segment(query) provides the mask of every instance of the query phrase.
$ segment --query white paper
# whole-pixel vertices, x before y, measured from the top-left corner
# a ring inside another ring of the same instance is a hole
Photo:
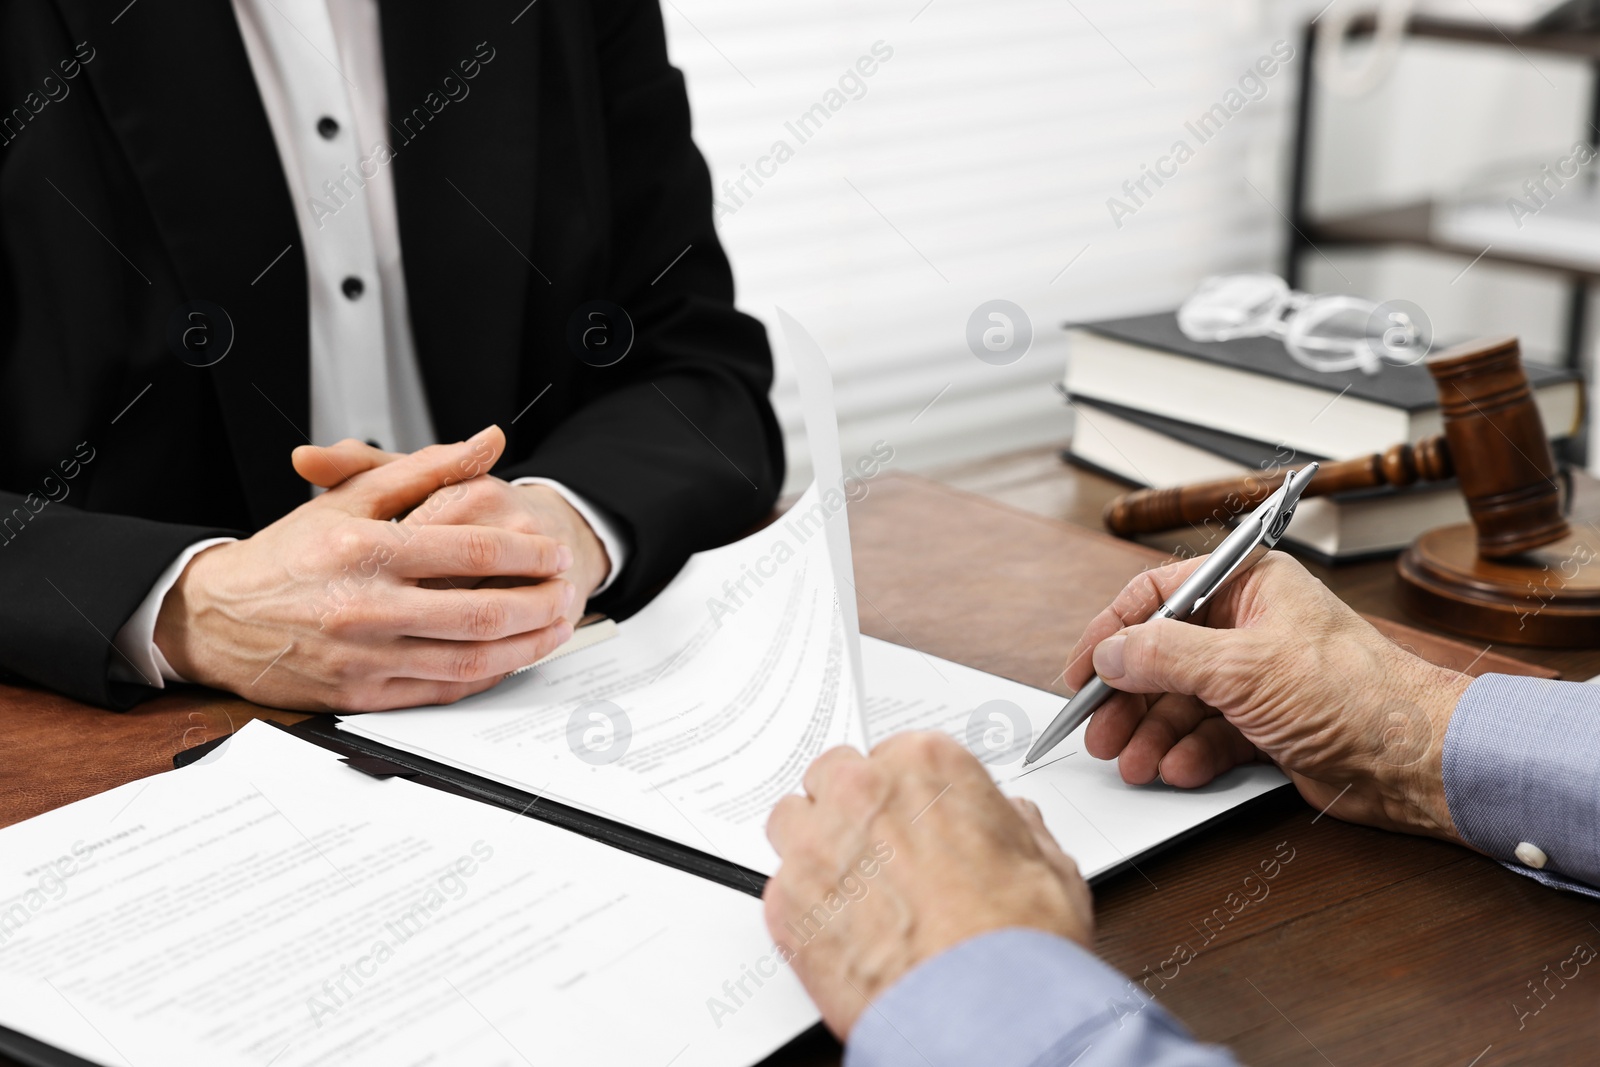
[[[903,730],[940,730],[957,737],[984,761],[1004,793],[1036,802],[1047,826],[1087,879],[1100,874],[1289,781],[1273,766],[1260,764],[1238,767],[1200,789],[1179,789],[1158,783],[1134,787],[1122,782],[1114,761],[1097,761],[1083,749],[1084,723],[1037,764],[1024,770],[1021,760],[1030,744],[1063,707],[1063,697],[867,636],[861,639],[868,683],[867,730],[872,743]]]
[[[859,635],[840,449],[829,368],[820,347],[790,315],[777,310],[796,369],[817,481],[784,518],[740,542],[696,555],[648,607],[620,625],[621,636],[598,647],[578,651],[454,705],[342,718],[340,729],[614,819],[769,875],[779,863],[763,832],[770,809],[782,796],[798,791],[806,766],[826,749],[841,744],[866,749],[869,741],[902,729],[944,729],[966,741],[989,738],[1006,723],[987,723],[991,713],[1023,715],[1011,732],[1037,736],[1060,708],[1062,698],[965,667]],[[1081,751],[1081,728],[1040,766],[1020,775],[1025,740],[1015,752],[973,744],[1008,790],[1034,800],[1087,875],[1102,872],[1284,781],[1272,768],[1241,768],[1201,791],[1124,786],[1112,765],[1098,764]],[[847,684],[859,669],[861,686]]]
[[[846,643],[859,700],[866,696],[855,591],[855,581],[847,512],[847,493],[830,368],[819,344],[795,319],[781,308],[775,309],[782,328],[789,357],[795,369],[813,472],[825,525],[829,555],[845,621]]]
[[[252,721],[210,762],[135,782],[0,831],[0,1024],[104,1065],[239,1064],[280,1067],[338,1064],[747,1064],[759,1060],[818,1019],[797,980],[775,961],[758,900],[533,820],[395,778],[380,781],[348,768],[326,751]],[[756,985],[750,970],[773,972]]]
[[[454,705],[342,718],[341,728],[637,827],[763,873],[775,871],[778,860],[765,836],[765,818],[779,798],[798,790],[805,768],[822,752],[837,745],[866,746],[848,663],[845,633],[815,486],[782,519],[740,542],[696,555],[650,605],[620,625],[618,638],[576,652]]]

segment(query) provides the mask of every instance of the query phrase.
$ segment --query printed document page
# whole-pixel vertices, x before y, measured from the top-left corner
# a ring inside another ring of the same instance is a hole
[[[845,498],[813,488],[778,522],[739,542],[696,555],[648,607],[620,624],[620,636],[554,660],[454,705],[344,717],[340,729],[606,816],[763,873],[774,871],[778,862],[763,832],[768,814],[780,797],[798,790],[804,770],[824,750],[839,745],[865,746],[853,669],[824,529],[831,508],[843,510]]]
[[[867,679],[866,721],[871,743],[905,730],[940,730],[953,735],[984,761],[1003,793],[1036,802],[1048,827],[1087,878],[1095,877],[1288,781],[1276,768],[1265,764],[1238,767],[1203,788],[1183,790],[1157,783],[1132,787],[1121,780],[1115,763],[1096,760],[1083,749],[1084,724],[1038,762],[1025,770],[1021,762],[1028,748],[1065,704],[1065,697],[864,635],[862,657]]]
[[[367,777],[324,750],[254,721],[202,764],[137,781],[0,831],[0,1024],[104,1065],[188,1064],[311,1067],[333,1064],[664,1064],[730,1067],[756,1062],[817,1021],[816,1013],[765,933],[759,900],[516,814],[406,781]]]
[[[1095,760],[1082,749],[1082,726],[1040,762],[1024,771],[1021,762],[1026,750],[1065,703],[1064,697],[865,635],[860,644],[866,682],[865,737],[851,741],[814,686],[806,689],[810,703],[790,699],[784,712],[745,702],[742,723],[730,712],[711,730],[700,725],[707,709],[675,713],[670,700],[693,701],[700,685],[729,687],[749,674],[750,659],[715,659],[697,643],[722,602],[708,579],[730,569],[695,557],[683,585],[672,584],[647,611],[621,624],[621,637],[540,667],[541,678],[525,676],[453,707],[346,718],[340,728],[632,824],[768,874],[777,864],[761,830],[776,799],[798,788],[803,769],[822,749],[838,742],[862,747],[904,730],[940,730],[953,735],[983,760],[1004,792],[1037,802],[1048,825],[1088,878],[1107,871],[1286,782],[1281,773],[1266,764],[1238,768],[1202,789],[1181,790],[1158,783],[1132,787],[1121,781],[1115,763]],[[634,687],[687,648],[668,677],[692,661],[694,675],[675,687]],[[752,612],[735,619],[780,626],[785,615]],[[850,690],[828,677],[828,691],[843,701]],[[785,590],[779,579],[768,579],[768,588]],[[617,752],[614,762],[587,761]],[[805,684],[796,677],[785,695]],[[690,630],[697,613],[702,632]]]

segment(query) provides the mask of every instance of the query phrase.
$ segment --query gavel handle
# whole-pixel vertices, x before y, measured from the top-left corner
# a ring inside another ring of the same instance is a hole
[[[1267,472],[1167,489],[1142,489],[1123,494],[1110,502],[1103,512],[1104,523],[1112,533],[1125,537],[1199,525],[1211,521],[1225,524],[1256,505],[1280,486],[1291,467]],[[1447,442],[1441,434],[1412,444],[1397,444],[1383,453],[1323,464],[1301,496],[1308,497],[1390,485],[1402,486],[1451,478],[1454,470]]]

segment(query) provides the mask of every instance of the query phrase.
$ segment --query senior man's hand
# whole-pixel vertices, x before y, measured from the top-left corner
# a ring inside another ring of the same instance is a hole
[[[1119,692],[1097,711],[1086,732],[1086,748],[1099,759],[1118,759],[1123,780],[1139,785],[1159,777],[1170,785],[1195,788],[1237,764],[1267,758],[1288,773],[1308,803],[1349,821],[1458,840],[1442,784],[1442,748],[1448,722],[1471,678],[1428,663],[1395,645],[1357,615],[1293,558],[1275,551],[1230,584],[1189,621],[1146,620],[1201,562],[1198,558],[1140,574],[1090,623],[1071,656],[1064,680],[1072,687],[1082,686],[1094,672]]]
[[[916,732],[886,739],[868,756],[840,747],[817,758],[804,777],[805,796],[784,797],[771,814],[767,834],[784,862],[763,893],[768,929],[837,1037],[845,1039],[868,1004],[914,966],[969,938],[1006,927],[1033,927],[1091,946],[1093,925],[1091,896],[1073,861],[1055,844],[1034,805],[1003,798],[978,760],[949,736]]]

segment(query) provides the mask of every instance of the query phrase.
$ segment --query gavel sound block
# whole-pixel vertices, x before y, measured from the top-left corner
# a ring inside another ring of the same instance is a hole
[[[1415,616],[1442,628],[1500,643],[1582,648],[1600,644],[1600,532],[1592,526],[1573,531],[1562,513],[1554,459],[1513,337],[1466,344],[1429,358],[1426,364],[1438,387],[1445,433],[1413,444],[1401,444],[1371,456],[1324,464],[1304,494],[1314,496],[1387,485],[1400,486],[1457,477],[1473,522],[1432,530],[1418,538],[1397,561],[1403,603]],[[1227,520],[1256,505],[1279,486],[1288,471],[1271,472],[1177,488],[1134,491],[1110,502],[1103,517],[1109,530],[1123,536]]]

